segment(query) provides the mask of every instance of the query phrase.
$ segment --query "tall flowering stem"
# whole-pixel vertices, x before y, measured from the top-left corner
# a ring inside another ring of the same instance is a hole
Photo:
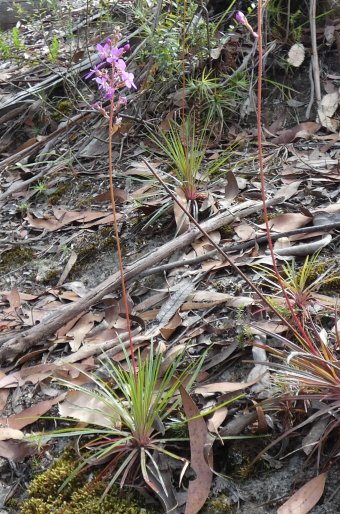
[[[110,197],[113,215],[115,235],[121,280],[122,294],[126,316],[128,336],[130,345],[131,363],[135,379],[137,380],[137,367],[132,336],[128,302],[124,274],[122,254],[117,220],[113,181],[113,167],[112,140],[113,136],[118,129],[121,123],[121,119],[116,116],[117,107],[126,105],[127,101],[125,96],[120,95],[120,90],[126,87],[129,89],[136,88],[133,74],[127,71],[125,62],[122,58],[122,55],[131,48],[127,45],[119,49],[116,44],[121,35],[117,33],[113,40],[108,39],[104,46],[97,44],[98,57],[102,60],[86,75],[85,79],[92,78],[97,84],[99,89],[104,95],[104,100],[110,100],[108,113],[102,103],[98,101],[93,107],[101,113],[108,120],[109,126],[108,149],[108,169],[109,175]]]
[[[268,239],[268,245],[273,265],[274,271],[286,302],[288,308],[296,325],[300,337],[298,338],[307,346],[313,355],[319,356],[320,352],[315,347],[307,333],[303,325],[295,312],[285,288],[284,284],[277,265],[269,224],[266,200],[266,194],[263,157],[261,116],[262,110],[262,75],[263,71],[262,67],[263,59],[262,32],[263,7],[266,5],[266,1],[258,0],[258,33],[256,33],[259,42],[258,49],[258,81],[257,104],[257,127],[258,149],[261,187],[261,191],[263,206],[263,212],[266,231]],[[238,20],[242,23],[241,18]]]

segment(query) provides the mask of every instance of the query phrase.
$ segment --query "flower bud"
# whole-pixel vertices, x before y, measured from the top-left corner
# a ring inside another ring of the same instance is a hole
[[[247,20],[245,16],[241,11],[237,11],[235,15],[237,22],[245,26],[249,24],[248,23]]]

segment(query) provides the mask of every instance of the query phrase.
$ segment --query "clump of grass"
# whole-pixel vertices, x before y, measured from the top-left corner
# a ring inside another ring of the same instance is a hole
[[[214,176],[219,169],[231,158],[232,152],[230,149],[218,159],[207,164],[203,170],[203,163],[210,139],[212,136],[211,126],[212,115],[210,110],[201,129],[193,114],[189,114],[187,118],[180,124],[174,121],[170,123],[170,129],[166,132],[161,130],[159,137],[151,133],[150,138],[158,147],[168,157],[173,174],[184,193],[187,200],[194,201],[201,198],[203,193],[199,191],[199,183],[206,182],[209,177]]]
[[[137,364],[138,372],[136,376],[132,364],[126,354],[126,369],[106,358],[101,363],[103,373],[107,376],[105,380],[98,375],[86,375],[91,382],[91,388],[76,385],[64,380],[60,381],[68,390],[80,393],[85,399],[85,403],[95,400],[97,408],[83,407],[83,411],[88,413],[88,420],[97,419],[93,422],[89,421],[87,426],[62,428],[47,434],[30,435],[30,439],[42,442],[46,439],[75,436],[79,438],[80,451],[83,456],[80,462],[65,481],[63,488],[79,473],[95,465],[105,465],[98,476],[108,481],[104,494],[108,492],[115,482],[119,481],[122,487],[129,478],[130,482],[141,473],[144,480],[155,492],[159,491],[148,473],[148,461],[152,464],[160,484],[166,490],[161,473],[154,457],[154,453],[162,453],[183,463],[182,476],[189,463],[186,459],[171,452],[165,446],[170,440],[163,436],[170,427],[168,423],[169,416],[176,411],[180,403],[178,388],[185,383],[188,389],[199,372],[204,356],[181,371],[177,370],[183,359],[182,353],[173,360],[163,372],[162,365],[163,357],[161,352],[155,350],[151,344],[150,353],[146,358],[138,351]],[[79,410],[75,409],[73,417],[79,419]],[[74,421],[71,417],[66,421]]]
[[[319,251],[312,256],[307,256],[304,261],[301,267],[298,267],[296,261],[288,262],[282,266],[282,274],[281,278],[286,292],[296,312],[301,312],[304,320],[309,316],[310,307],[315,303],[319,301],[322,303],[322,296],[319,300],[318,294],[319,289],[326,287],[328,283],[333,283],[340,278],[336,271],[336,265],[327,266],[320,275],[315,273],[318,266]],[[275,279],[275,273],[260,265],[255,267],[264,279],[264,283],[273,289],[278,289],[278,285]],[[280,303],[280,297],[276,296],[270,300],[274,305]]]

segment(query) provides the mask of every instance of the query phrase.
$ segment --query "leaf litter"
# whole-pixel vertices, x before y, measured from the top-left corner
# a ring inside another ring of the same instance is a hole
[[[58,313],[76,303],[117,268],[113,255],[114,239],[109,230],[112,220],[105,176],[97,171],[107,166],[99,143],[105,132],[94,116],[74,118],[74,127],[94,132],[83,140],[73,129],[45,117],[46,133],[35,137],[30,132],[35,115],[43,110],[41,102],[16,112],[18,101],[29,97],[33,90],[44,91],[47,83],[59,84],[58,74],[49,69],[47,80],[42,68],[37,68],[34,85],[20,94],[6,84],[4,105],[0,105],[0,124],[12,122],[1,142],[2,167],[6,175],[1,178],[2,226],[5,248],[32,246],[34,253],[31,259],[4,269],[1,285],[1,341],[25,334],[29,327],[46,324]],[[191,396],[182,391],[184,412],[189,419],[220,403],[223,395],[242,390],[246,396],[230,407],[219,408],[210,417],[193,419],[188,424],[191,452],[191,465],[197,476],[188,483],[185,512],[196,513],[205,502],[212,485],[212,451],[208,441],[210,431],[217,441],[236,415],[246,417],[252,404],[261,400],[260,391],[272,392],[271,385],[261,380],[270,373],[262,361],[268,358],[264,353],[250,365],[243,362],[246,355],[251,358],[252,336],[263,332],[280,333],[286,329],[275,316],[270,319],[262,304],[219,257],[196,264],[185,264],[188,259],[205,256],[214,248],[202,237],[178,251],[175,269],[129,283],[130,303],[136,347],[147,348],[152,334],[166,348],[165,359],[172,359],[177,349],[185,347],[189,358],[194,359],[209,347],[207,363],[192,393],[199,396],[199,409]],[[53,336],[36,341],[31,352],[18,352],[17,367],[4,359],[0,379],[0,408],[2,412],[0,435],[0,455],[19,462],[38,450],[22,439],[26,426],[33,425],[57,403],[61,413],[85,422],[89,421],[82,397],[62,396],[55,380],[61,378],[81,384],[84,377],[71,366],[73,362],[86,373],[98,368],[102,350],[109,352],[123,365],[125,357],[121,347],[127,340],[125,312],[116,293],[114,299],[108,294],[56,330]],[[302,121],[291,128],[271,127],[273,132],[267,136],[267,155],[277,166],[275,174],[268,163],[268,193],[281,200],[281,205],[272,209],[269,222],[272,233],[284,236],[288,232],[327,223],[327,230],[287,236],[289,248],[294,248],[307,238],[312,243],[322,236],[328,237],[330,248],[320,247],[327,260],[336,249],[338,213],[339,156],[336,111],[339,97],[337,91],[330,91],[322,98],[317,121]],[[117,163],[116,195],[119,219],[129,261],[192,228],[176,204],[171,204],[140,156],[164,178],[170,177],[162,157],[150,157],[133,121],[115,135]],[[255,202],[259,197],[256,156],[254,165],[239,166],[237,161],[244,154],[241,150],[227,175],[204,185],[206,198],[198,203],[200,216],[211,216],[245,201]],[[267,245],[256,241],[265,234],[259,212],[241,221],[236,217],[229,225],[210,232],[215,242],[228,249],[242,242],[254,242],[251,250],[233,250],[232,259],[254,276],[252,264],[262,262],[271,265],[266,253]],[[310,512],[324,491],[326,473],[307,481],[277,512]],[[246,435],[254,435],[268,422],[274,433],[281,433],[279,414],[261,416],[259,405],[257,418],[245,430]],[[74,148],[73,164],[55,166],[55,157],[45,164],[43,155],[49,148],[62,156],[66,139]],[[31,187],[37,180],[30,166],[32,162],[48,177],[47,192],[39,195]],[[289,58],[293,66],[300,67],[303,44],[290,47]],[[36,261],[49,260],[47,280],[38,283]],[[81,231],[94,237],[88,254],[81,257],[87,240],[75,238]],[[244,144],[254,140],[252,129],[248,127],[236,138]],[[26,141],[15,142],[15,123],[23,124]],[[1,75],[2,80],[17,79],[18,70],[15,66]],[[98,251],[98,233],[107,239],[108,251]],[[32,405],[24,407],[15,399],[22,394],[32,399]],[[90,68],[83,60],[78,63],[71,57],[72,70]],[[174,189],[181,202],[191,207],[179,185]],[[217,143],[208,160],[212,161],[222,152]],[[44,50],[38,45],[29,51],[42,57]],[[124,129],[134,143],[125,145]],[[279,147],[285,157],[278,159],[274,147]],[[152,215],[153,221],[146,227],[144,217]],[[223,48],[219,48],[212,59],[217,60]],[[170,466],[167,472],[171,480],[174,474]],[[142,221],[142,229],[134,228]],[[261,391],[252,388],[261,384]],[[178,500],[178,491],[172,491]]]

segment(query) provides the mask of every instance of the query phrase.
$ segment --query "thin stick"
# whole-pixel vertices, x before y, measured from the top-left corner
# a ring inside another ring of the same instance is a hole
[[[310,0],[310,9],[309,13],[310,23],[311,38],[312,52],[311,63],[312,61],[314,83],[314,87],[316,99],[318,103],[321,101],[321,93],[320,76],[320,72],[318,55],[316,35],[316,24],[315,20],[316,14],[316,0]]]
[[[185,266],[197,264],[215,256],[219,252],[215,249],[202,255],[189,259],[182,259],[164,264],[147,270],[141,274],[142,278],[149,275],[165,271],[181,266]],[[296,229],[290,231],[279,233],[275,233],[271,235],[273,241],[277,240],[283,237],[288,237],[292,235],[319,232],[324,232],[335,229],[340,229],[340,222],[331,224],[307,227]],[[267,234],[253,239],[239,243],[229,244],[222,247],[222,250],[232,252],[242,251],[252,247],[256,244],[266,243],[268,240]]]
[[[299,339],[299,335],[296,329],[274,308],[262,293],[255,285],[231,259],[219,246],[200,225],[195,219],[176,197],[167,185],[163,180],[153,169],[143,157],[142,158],[143,161],[156,178],[161,184],[165,190],[171,197],[174,201],[187,216],[190,220],[198,229],[208,240],[214,247],[224,258],[228,263],[243,279],[259,297],[279,318]]]

